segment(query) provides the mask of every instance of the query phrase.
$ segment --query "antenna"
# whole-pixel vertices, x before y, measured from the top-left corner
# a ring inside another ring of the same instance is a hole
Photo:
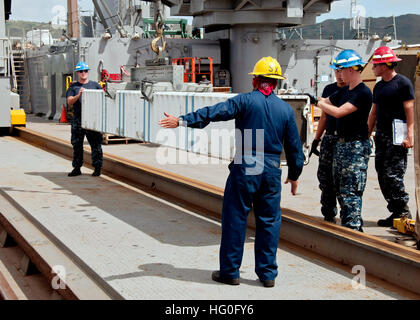
[[[350,29],[354,28],[353,27],[353,21],[354,15],[353,15],[356,11],[357,4],[357,0],[351,0],[350,13]]]
[[[394,39],[397,40],[397,33],[396,24],[395,15],[393,15],[393,20],[394,34]]]
[[[366,14],[365,10],[363,6],[358,6],[357,4],[357,0],[351,0],[351,11],[350,28],[357,31],[355,38],[356,39],[360,39],[364,38],[364,33],[359,30],[365,30],[366,28],[366,18],[365,14]]]

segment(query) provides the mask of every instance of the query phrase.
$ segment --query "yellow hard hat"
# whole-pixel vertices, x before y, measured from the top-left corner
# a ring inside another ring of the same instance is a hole
[[[268,57],[264,57],[262,58],[255,64],[253,72],[249,73],[251,75],[261,76],[271,78],[284,80],[287,77],[282,76],[282,70],[280,65],[277,60],[270,56]]]

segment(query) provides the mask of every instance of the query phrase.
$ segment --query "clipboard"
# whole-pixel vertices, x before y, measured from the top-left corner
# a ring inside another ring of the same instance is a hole
[[[396,145],[401,145],[407,136],[407,126],[406,121],[398,119],[394,119],[392,124],[393,130],[393,144]]]

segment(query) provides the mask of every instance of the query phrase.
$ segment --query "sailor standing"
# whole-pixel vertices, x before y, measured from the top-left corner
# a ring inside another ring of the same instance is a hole
[[[317,131],[311,148],[310,157],[313,153],[319,157],[319,163],[317,173],[319,183],[319,187],[321,191],[321,211],[325,221],[331,222],[335,223],[335,217],[337,214],[337,207],[336,192],[333,182],[333,164],[334,154],[338,138],[336,126],[336,118],[323,112],[317,126]],[[327,98],[340,89],[346,86],[346,85],[341,76],[341,69],[336,64],[334,59],[334,63],[330,67],[334,69],[335,76],[337,81],[325,87],[323,91],[322,97]],[[318,152],[317,148],[320,142],[321,146]],[[321,142],[321,138],[325,131],[325,134]]]
[[[341,89],[328,98],[319,98],[318,107],[328,114],[336,118],[338,140],[334,156],[333,169],[334,182],[340,207],[341,224],[346,227],[363,232],[362,206],[362,198],[366,184],[368,163],[371,150],[368,134],[368,126],[367,121],[372,105],[372,94],[370,90],[361,79],[361,73],[364,63],[358,53],[353,50],[344,50],[337,57],[336,66],[341,67],[343,80],[348,86]]]
[[[246,94],[240,94],[226,101],[210,107],[206,107],[180,117],[176,117],[165,114],[166,118],[159,122],[163,128],[177,128],[180,124],[193,128],[205,128],[210,122],[235,120],[237,134],[236,139],[236,153],[225,188],[222,213],[222,235],[220,251],[220,269],[212,273],[212,280],[231,285],[238,285],[240,281],[240,274],[247,224],[248,213],[254,208],[256,220],[255,249],[255,272],[265,287],[273,287],[278,273],[276,260],[281,222],[280,198],[281,194],[281,153],[285,151],[288,167],[288,175],[286,183],[290,183],[293,196],[297,193],[298,179],[302,171],[304,156],[294,113],[291,106],[273,94],[279,79],[284,79],[279,63],[271,57],[264,57],[257,62],[252,73],[254,91]],[[252,132],[253,140],[247,142],[245,131]]]
[[[376,77],[382,77],[382,80],[375,85],[373,93],[373,104],[369,119],[369,132],[371,134],[376,124],[375,143],[375,166],[378,176],[379,184],[383,195],[388,204],[387,207],[391,214],[388,218],[379,220],[377,224],[383,227],[389,227],[393,225],[393,219],[405,217],[411,218],[411,214],[408,206],[409,196],[405,190],[404,181],[404,177],[407,167],[407,152],[409,148],[413,148],[414,142],[413,138],[414,134],[414,89],[410,80],[406,77],[397,73],[394,68],[401,59],[397,58],[393,50],[387,47],[380,47],[375,52],[372,61],[373,65],[372,69]],[[393,139],[393,123],[396,119],[406,122],[407,128],[407,134],[401,145],[395,145]]]
[[[79,62],[76,66],[75,71],[78,77],[78,81],[72,84],[67,91],[67,99],[68,105],[73,105],[74,109],[74,115],[71,126],[71,142],[73,146],[73,171],[68,174],[69,177],[74,177],[82,174],[80,169],[83,164],[83,149],[84,137],[86,136],[91,147],[92,157],[92,164],[95,168],[92,176],[100,176],[103,161],[102,144],[102,134],[99,132],[83,129],[81,125],[81,110],[82,106],[81,99],[83,93],[85,89],[102,89],[98,82],[89,81],[88,77],[89,67],[85,62]]]

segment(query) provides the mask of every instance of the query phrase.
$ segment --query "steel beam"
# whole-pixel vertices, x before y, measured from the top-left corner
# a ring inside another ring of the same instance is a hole
[[[305,11],[311,7],[311,6],[317,2],[319,2],[319,0],[311,0],[306,4],[304,5],[303,10]]]
[[[65,286],[56,290],[64,299],[71,300],[91,300],[95,299],[100,300],[121,299],[123,298],[102,279],[97,279],[92,271],[82,263],[78,257],[73,256],[69,250],[45,228],[40,224],[5,192],[0,191],[0,224],[15,241],[25,255],[22,260],[23,266],[26,269],[32,264],[40,271],[49,283],[53,283],[58,275],[54,271],[55,264],[60,260],[60,265],[65,266],[67,274],[73,274],[73,276],[62,280]]]
[[[13,289],[3,274],[0,271],[0,300],[19,300],[17,294]]]
[[[420,241],[420,188],[420,53],[418,53],[417,58],[416,80],[415,83],[415,128],[414,145],[415,169],[416,193],[417,211],[416,215],[417,215],[415,228],[415,232],[417,241]]]

